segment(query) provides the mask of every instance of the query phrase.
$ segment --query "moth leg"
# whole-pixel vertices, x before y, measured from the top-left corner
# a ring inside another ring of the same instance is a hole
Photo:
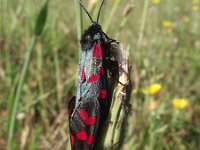
[[[115,42],[119,44],[119,41],[118,41],[114,39],[109,38],[107,34],[102,31],[103,35],[105,36],[109,43],[110,42]]]
[[[118,61],[115,60],[111,57],[107,57],[106,62],[107,60],[107,64],[110,64],[106,66],[109,67],[107,69],[109,70],[109,74],[113,79],[119,83],[124,86],[125,86],[130,82],[126,83],[123,83],[118,80],[119,76],[119,68],[123,71],[124,71],[122,67],[120,65],[119,67]]]

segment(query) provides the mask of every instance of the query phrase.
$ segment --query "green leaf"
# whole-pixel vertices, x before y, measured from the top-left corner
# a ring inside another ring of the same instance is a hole
[[[48,11],[48,4],[49,0],[45,0],[44,5],[43,3],[42,9],[41,9],[39,14],[37,20],[35,27],[34,34],[37,36],[41,35],[42,32],[44,28],[46,22]]]
[[[145,150],[145,145],[147,145],[147,141],[149,136],[149,125],[146,129],[146,130],[144,134],[143,139],[138,149],[139,150]]]

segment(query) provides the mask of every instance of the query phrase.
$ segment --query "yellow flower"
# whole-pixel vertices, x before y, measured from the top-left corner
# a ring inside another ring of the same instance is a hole
[[[164,20],[162,23],[163,27],[166,28],[171,28],[172,26],[172,22],[168,20]]]
[[[198,4],[200,1],[200,0],[192,0],[193,5],[194,4]]]
[[[152,0],[152,3],[157,5],[158,4],[160,3],[160,0]]]
[[[183,23],[189,23],[190,22],[190,18],[188,16],[184,16],[183,19]]]
[[[154,100],[151,100],[149,105],[149,109],[152,110],[156,110],[158,107],[158,102]]]
[[[181,110],[182,109],[186,108],[189,104],[188,100],[187,100],[183,98],[176,98],[172,100],[172,103],[174,107]]]
[[[163,32],[166,33],[171,33],[172,29],[172,22],[168,20],[164,20],[162,23],[163,28]]]
[[[162,86],[161,84],[153,83],[155,84],[151,84],[149,87],[145,88],[142,89],[142,93],[148,95],[148,94],[155,95],[156,94],[161,90]]]
[[[192,5],[192,10],[195,11],[200,11],[200,5],[194,5],[193,7]]]

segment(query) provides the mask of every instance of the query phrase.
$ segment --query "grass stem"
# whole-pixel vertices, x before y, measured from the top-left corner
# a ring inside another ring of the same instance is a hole
[[[79,40],[80,42],[82,31],[83,33],[83,25],[82,16],[82,12],[81,7],[78,1],[79,0],[75,0],[75,4],[76,18],[77,32],[77,39],[79,47],[79,50],[81,48],[80,45]]]
[[[8,120],[8,127],[7,131],[8,135],[8,142],[7,146],[8,145],[7,149],[9,150],[13,149],[11,148],[12,142],[13,133],[15,124],[15,119],[17,111],[17,109],[20,97],[22,92],[22,88],[25,80],[28,68],[28,66],[30,62],[31,55],[33,50],[34,45],[36,41],[36,36],[32,36],[34,37],[32,38],[31,43],[25,57],[25,59],[22,69],[21,75],[19,81],[19,85],[18,83],[16,94],[13,100],[13,104],[11,108],[10,106],[11,109]]]
[[[149,4],[149,0],[145,0],[143,10],[141,23],[139,36],[138,43],[138,47],[140,47],[142,42],[145,28],[147,17],[147,12]]]

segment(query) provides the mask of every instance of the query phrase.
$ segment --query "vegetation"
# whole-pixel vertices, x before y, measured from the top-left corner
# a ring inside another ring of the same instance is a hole
[[[158,150],[162,149],[173,150],[193,150],[200,149],[200,95],[198,91],[200,87],[200,34],[199,30],[200,26],[200,0],[182,1],[146,0],[142,1],[128,0],[107,0],[103,8],[100,19],[104,31],[130,49],[130,63],[132,67],[131,77],[134,84],[131,95],[131,103],[132,107],[128,117],[128,123],[122,150],[136,149],[141,150],[145,149]],[[68,1],[58,0],[54,1],[42,0],[23,0],[15,1],[1,0],[0,15],[1,34],[0,35],[0,149],[44,149],[60,150],[65,149],[70,149],[68,131],[67,103],[76,92],[77,70],[79,55],[79,45],[77,41],[81,31],[91,24],[87,16],[83,12],[83,26],[81,29],[81,23],[76,24],[76,20],[81,20],[81,14],[76,15],[75,12],[79,12],[78,8],[73,1]],[[97,15],[99,1],[90,0],[84,2],[94,17]],[[48,14],[46,21],[44,17]]]

